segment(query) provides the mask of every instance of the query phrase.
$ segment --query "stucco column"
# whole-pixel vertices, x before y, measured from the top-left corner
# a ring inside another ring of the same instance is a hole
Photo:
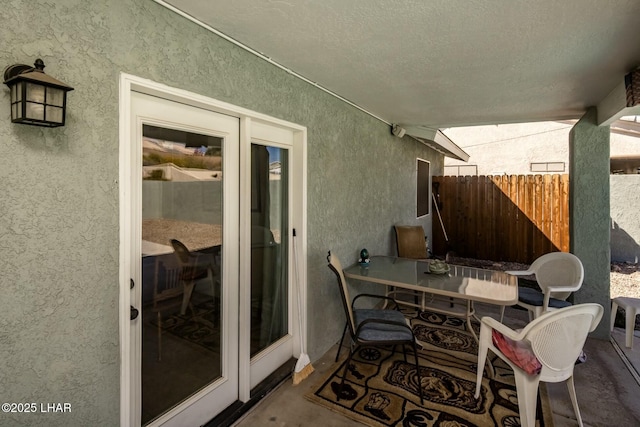
[[[592,302],[600,303],[605,309],[602,321],[592,336],[605,339],[609,339],[610,287],[610,189],[609,185],[610,165],[610,126],[597,126],[597,111],[595,107],[591,107],[572,129],[569,136],[570,208],[570,242],[571,252],[580,258],[584,266],[585,272],[584,281],[581,289],[572,296],[574,304]]]

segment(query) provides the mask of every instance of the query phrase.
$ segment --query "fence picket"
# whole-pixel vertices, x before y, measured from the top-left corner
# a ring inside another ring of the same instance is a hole
[[[529,263],[544,253],[560,250],[569,251],[569,178],[565,175],[509,176],[433,177],[433,182],[439,183],[442,218],[449,242],[444,242],[444,233],[433,231],[433,249],[453,251],[459,256],[506,261]],[[439,220],[434,217],[434,228],[440,228]]]

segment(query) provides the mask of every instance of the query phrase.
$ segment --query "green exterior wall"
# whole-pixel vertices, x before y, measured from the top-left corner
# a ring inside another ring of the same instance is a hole
[[[572,297],[575,304],[579,303],[594,302],[601,304],[605,310],[602,320],[593,335],[598,338],[609,339],[610,287],[610,188],[609,184],[610,170],[609,160],[610,140],[610,126],[597,126],[597,109],[591,107],[572,129],[569,136],[570,182],[570,222],[571,252],[580,258],[584,266],[585,274],[583,285]]]
[[[309,353],[314,361],[339,339],[344,319],[335,280],[326,265],[325,254],[330,248],[347,264],[355,260],[360,247],[367,247],[373,255],[394,253],[394,223],[420,223],[430,230],[431,217],[415,220],[415,157],[430,160],[433,173],[442,172],[443,156],[408,138],[394,138],[385,124],[256,57],[149,0],[87,1],[83,0],[25,1],[9,0],[0,9],[0,67],[43,59],[48,73],[76,88],[69,95],[66,127],[50,129],[10,124],[8,88],[0,87],[0,176],[3,186],[0,208],[0,289],[0,394],[2,402],[68,402],[73,406],[70,414],[0,414],[0,425],[87,426],[114,426],[119,424],[120,369],[119,320],[119,117],[118,84],[122,71],[307,126],[308,130],[308,255]]]

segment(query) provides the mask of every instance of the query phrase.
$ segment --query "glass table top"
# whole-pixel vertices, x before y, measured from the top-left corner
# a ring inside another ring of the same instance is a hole
[[[368,265],[363,266],[358,263],[352,265],[344,269],[344,274],[347,278],[365,281],[441,295],[501,305],[511,305],[516,303],[518,299],[517,277],[501,271],[486,270],[463,266],[449,265],[449,272],[442,274],[429,273],[429,261],[381,256],[372,256]]]

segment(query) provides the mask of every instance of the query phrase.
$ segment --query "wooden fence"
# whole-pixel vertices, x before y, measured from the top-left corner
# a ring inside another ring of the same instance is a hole
[[[441,213],[443,228],[438,217],[438,212],[434,207],[432,248],[435,255],[443,255],[452,250],[457,256],[488,260],[518,262],[529,264],[538,257],[551,251],[569,251],[569,177],[565,175],[498,176],[432,177],[433,192]]]

